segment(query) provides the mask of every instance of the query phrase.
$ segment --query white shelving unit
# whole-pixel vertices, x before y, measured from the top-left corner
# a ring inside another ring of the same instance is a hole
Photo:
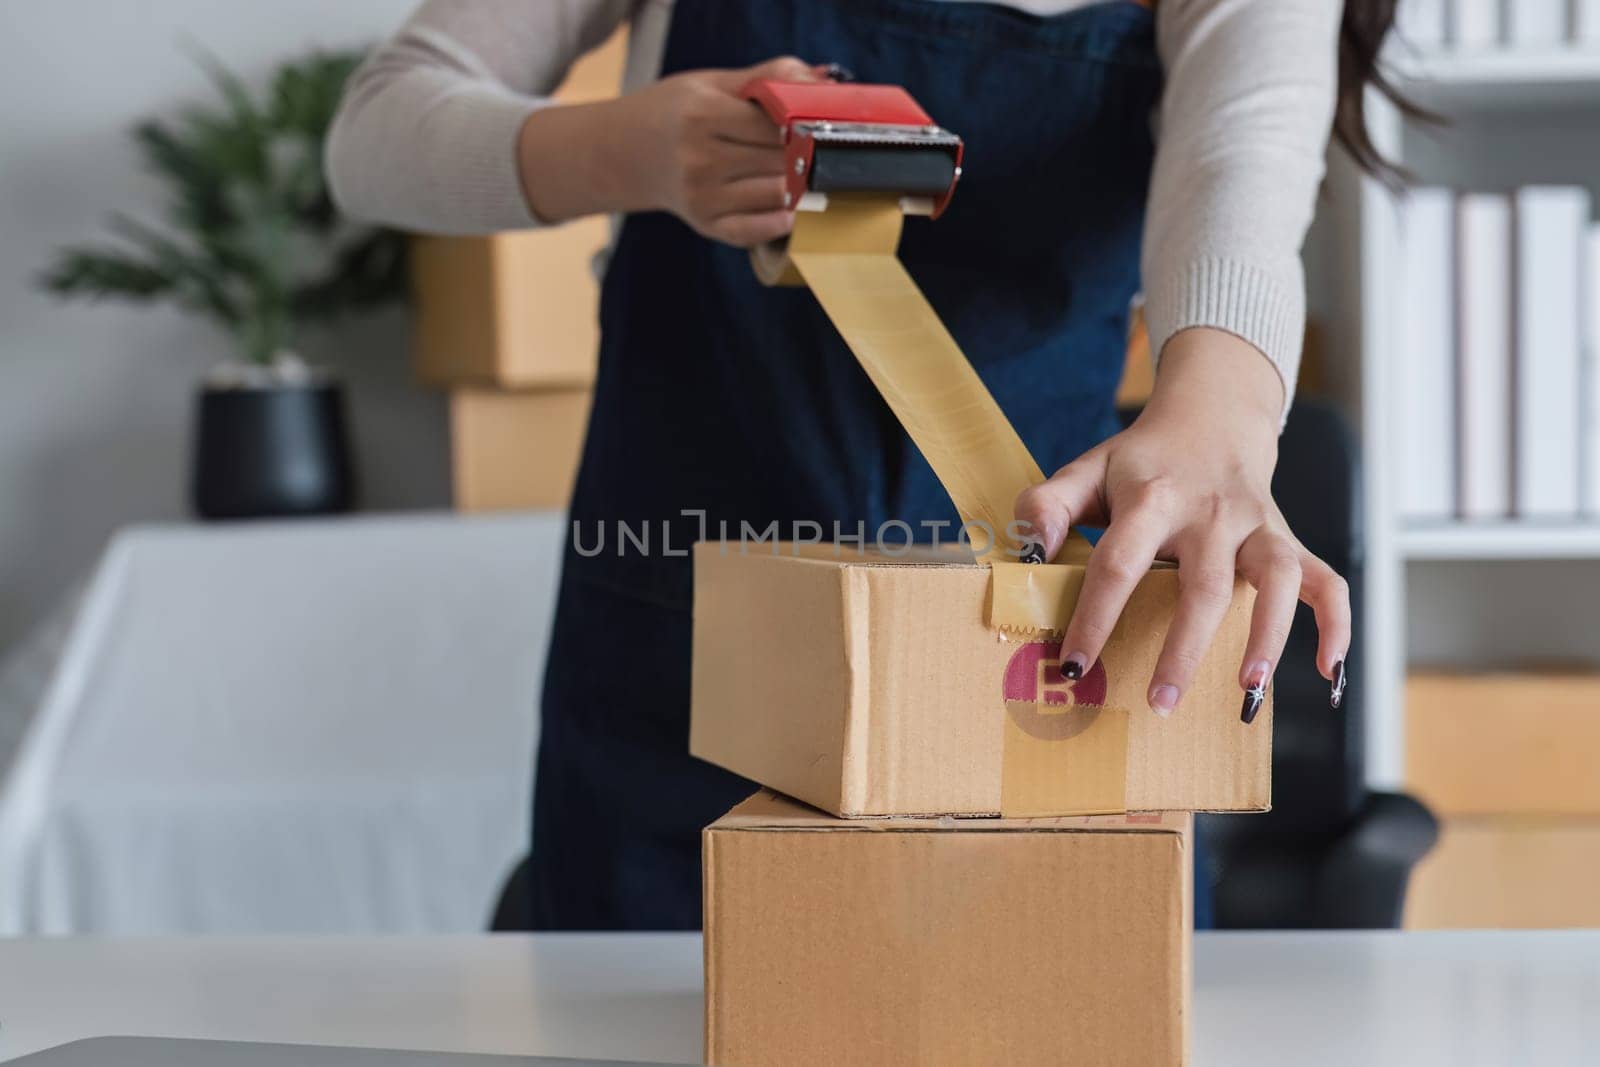
[[[1397,62],[1406,77],[1410,97],[1430,107],[1446,111],[1465,109],[1514,110],[1588,102],[1592,104],[1600,86],[1600,47],[1571,45],[1534,51],[1502,49],[1460,52],[1432,50],[1398,58]]]
[[[1560,523],[1467,523],[1402,527],[1398,537],[1400,553],[1408,561],[1580,560],[1600,559],[1600,525],[1580,522]]]
[[[1456,523],[1411,527],[1398,517],[1395,487],[1405,405],[1400,371],[1404,357],[1399,302],[1400,235],[1397,202],[1388,190],[1336,157],[1330,167],[1330,218],[1317,229],[1330,293],[1321,298],[1334,351],[1360,351],[1357,379],[1334,377],[1333,387],[1358,417],[1365,475],[1366,596],[1362,620],[1366,660],[1356,679],[1368,688],[1367,750],[1369,783],[1384,789],[1404,784],[1404,682],[1409,659],[1408,635],[1427,634],[1425,655],[1478,663],[1508,648],[1513,658],[1528,644],[1496,639],[1496,626],[1561,635],[1562,653],[1600,662],[1600,631],[1589,619],[1581,589],[1600,597],[1600,523]],[[1375,91],[1368,96],[1369,120],[1377,147],[1425,183],[1472,189],[1496,189],[1537,182],[1585,183],[1600,201],[1600,48],[1571,46],[1547,51],[1401,54],[1392,60],[1408,98],[1450,120],[1444,127],[1413,121]],[[1552,577],[1549,561],[1592,561],[1569,568]],[[1421,584],[1429,594],[1409,604],[1408,590]]]

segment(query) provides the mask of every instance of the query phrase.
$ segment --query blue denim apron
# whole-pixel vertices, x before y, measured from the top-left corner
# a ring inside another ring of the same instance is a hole
[[[575,543],[569,543],[546,678],[534,813],[531,912],[541,929],[696,929],[701,921],[699,831],[755,787],[687,755],[692,575],[684,550],[706,529],[815,522],[830,536],[892,521],[958,523],[951,502],[808,290],[762,288],[742,251],[707,241],[670,214],[644,213],[626,218],[603,284],[601,350],[594,406],[572,506]],[[966,139],[965,173],[950,208],[938,222],[908,219],[899,255],[1046,472],[1058,468],[1119,429],[1112,399],[1123,368],[1128,303],[1139,287],[1139,247],[1153,148],[1150,124],[1161,86],[1151,13],[1133,2],[1107,2],[1048,19],[990,4],[918,0],[677,0],[662,72],[748,66],[785,53],[845,66],[862,81],[902,84],[935,120]]]

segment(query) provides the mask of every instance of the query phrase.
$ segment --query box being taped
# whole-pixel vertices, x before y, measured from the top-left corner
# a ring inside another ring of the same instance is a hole
[[[1009,1064],[1175,1065],[1186,1062],[1190,963],[1190,814],[1179,813],[1026,820],[838,820],[763,790],[704,831],[706,1062],[750,1067],[866,1063],[886,1065]]]
[[[1150,710],[1145,697],[1178,595],[1177,569],[1159,565],[1139,584],[1097,663],[1075,684],[1059,674],[1059,639],[1083,580],[1083,566],[998,563],[992,568],[934,551],[899,557],[830,545],[706,543],[696,545],[691,753],[740,775],[844,817],[941,814],[1038,816],[1149,810],[1261,811],[1270,807],[1271,701],[1249,726],[1241,722],[1238,678],[1254,593],[1241,583],[1212,645],[1177,710],[1165,720]]]

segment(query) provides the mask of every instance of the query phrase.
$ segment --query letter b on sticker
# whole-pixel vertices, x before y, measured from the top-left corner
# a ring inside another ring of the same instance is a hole
[[[1097,660],[1080,680],[1073,682],[1060,673],[1061,643],[1057,641],[1036,641],[1021,645],[1007,662],[1003,682],[1003,694],[1008,713],[1019,728],[1029,735],[1042,740],[1065,740],[1082,732],[1096,720],[1107,697],[1108,681],[1104,663]]]

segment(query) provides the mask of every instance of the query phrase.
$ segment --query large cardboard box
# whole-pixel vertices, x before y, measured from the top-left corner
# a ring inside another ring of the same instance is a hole
[[[1600,673],[1555,670],[1536,673],[1413,673],[1406,690],[1406,780],[1409,788],[1439,813],[1449,815],[1543,814],[1600,816]]]
[[[1414,929],[1600,927],[1600,818],[1467,817],[1444,819],[1439,843],[1417,869],[1409,887],[1405,925]]]
[[[1184,814],[1085,817],[1037,820],[838,820],[763,790],[708,828],[704,833],[706,1062],[751,1067],[802,1065],[1082,1064],[1163,1067],[1187,1062],[1190,986],[1190,815]]]
[[[1178,594],[1176,569],[1156,568],[1137,587],[1098,664],[1074,685],[1059,673],[1060,641],[994,629],[990,567],[921,553],[900,558],[845,547],[706,542],[696,547],[691,745],[692,754],[837,815],[848,817],[907,815],[1063,815],[1145,810],[1261,811],[1270,807],[1271,699],[1251,725],[1240,721],[1244,694],[1237,683],[1254,595],[1242,582],[1193,684],[1172,716],[1162,719],[1147,707],[1146,694]],[[1083,578],[1082,566],[1000,564],[1022,580],[1056,626],[1065,625]]]
[[[450,402],[453,496],[456,509],[469,512],[558,508],[567,508],[583,446],[592,394],[587,390],[516,392],[462,389],[452,392]]]
[[[411,247],[413,363],[422,382],[443,387],[568,388],[593,383],[598,345],[598,283],[594,268],[595,257],[610,241],[610,222],[605,217],[590,217],[552,228],[469,237],[419,236]],[[585,103],[617,96],[621,84],[627,48],[627,32],[620,30],[601,46],[577,62],[555,94],[563,103]]]

